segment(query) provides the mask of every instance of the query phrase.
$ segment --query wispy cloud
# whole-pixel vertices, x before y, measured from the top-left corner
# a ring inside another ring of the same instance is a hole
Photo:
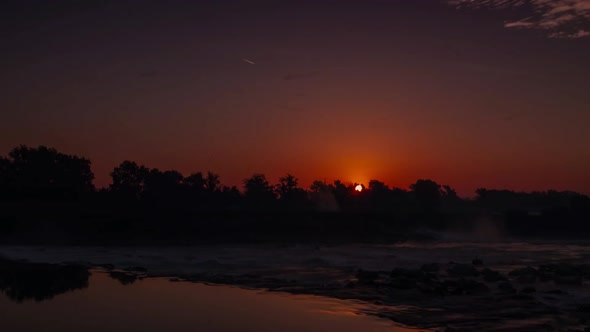
[[[568,38],[573,39],[577,38],[590,37],[590,31],[582,30],[578,30],[577,32],[571,33],[556,32],[550,35],[549,36],[553,38]]]
[[[451,5],[461,8],[480,8],[503,9],[511,10],[514,9],[522,9],[530,12],[530,17],[522,18],[511,19],[505,23],[505,28],[531,28],[548,30],[548,36],[552,38],[581,38],[590,36],[590,0],[445,0]]]

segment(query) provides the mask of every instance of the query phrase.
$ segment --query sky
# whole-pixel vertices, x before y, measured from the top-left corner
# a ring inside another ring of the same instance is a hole
[[[366,183],[371,179],[379,179],[392,186],[405,188],[422,177],[455,187],[459,193],[468,197],[479,187],[521,190],[573,190],[590,194],[590,0],[286,0],[280,1],[234,0],[172,1],[58,0],[46,1],[10,0],[2,2],[0,50],[0,156],[19,144],[44,145],[91,159],[97,187],[108,186],[112,169],[126,159],[163,170],[175,169],[185,174],[210,170],[220,174],[223,184],[241,186],[242,180],[254,173],[265,173],[272,183],[288,172],[297,176],[306,188],[314,179]]]

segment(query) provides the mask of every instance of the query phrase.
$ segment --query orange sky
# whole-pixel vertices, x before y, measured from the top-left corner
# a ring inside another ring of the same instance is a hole
[[[477,187],[535,190],[558,189],[590,193],[590,117],[587,79],[590,75],[590,45],[587,38],[550,38],[545,30],[505,28],[506,17],[492,10],[458,10],[444,1],[421,2],[409,1],[284,1],[275,3],[220,0],[193,4],[182,1],[169,6],[156,1],[133,2],[105,1],[99,5],[20,7],[9,8],[7,35],[3,41],[7,65],[0,79],[3,107],[0,117],[0,154],[20,144],[52,146],[62,151],[91,158],[98,186],[108,185],[110,170],[126,158],[159,169],[176,169],[185,174],[210,170],[220,174],[223,184],[240,186],[243,179],[254,173],[265,173],[272,182],[289,171],[298,177],[306,188],[314,179],[367,183],[372,177],[403,189],[420,177],[455,186],[461,195],[471,196]]]

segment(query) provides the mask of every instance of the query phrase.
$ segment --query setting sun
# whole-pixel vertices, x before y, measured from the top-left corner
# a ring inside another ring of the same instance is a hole
[[[358,184],[357,186],[356,184],[355,191],[360,192],[362,192],[363,188],[364,187],[360,184]]]

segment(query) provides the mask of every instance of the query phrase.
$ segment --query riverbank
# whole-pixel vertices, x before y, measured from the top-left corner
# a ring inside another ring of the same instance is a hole
[[[222,284],[298,294],[309,294],[363,301],[371,306],[363,313],[389,318],[402,324],[427,329],[450,328],[461,331],[563,331],[570,329],[583,331],[590,323],[588,308],[590,303],[590,253],[588,245],[583,243],[500,243],[433,242],[429,243],[401,243],[390,245],[368,245],[364,244],[339,246],[295,245],[244,245],[226,246],[114,248],[106,247],[0,247],[0,256],[14,260],[25,260],[33,262],[82,264],[88,267],[100,267],[112,272],[112,277],[127,281],[148,277],[166,277],[176,281]]]

